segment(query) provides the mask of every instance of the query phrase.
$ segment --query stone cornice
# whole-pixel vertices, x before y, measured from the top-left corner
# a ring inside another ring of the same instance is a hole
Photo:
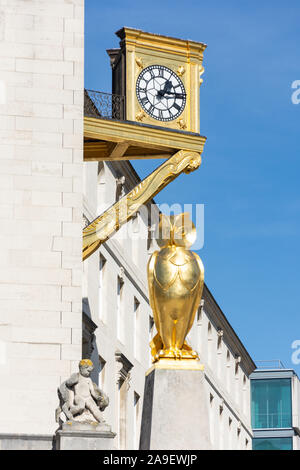
[[[196,133],[182,131],[129,121],[119,121],[107,119],[84,117],[84,161],[121,160],[168,158],[180,150],[185,150],[202,154],[206,140],[206,137]],[[127,148],[121,156],[111,156],[110,150],[110,143],[122,144],[126,142]]]

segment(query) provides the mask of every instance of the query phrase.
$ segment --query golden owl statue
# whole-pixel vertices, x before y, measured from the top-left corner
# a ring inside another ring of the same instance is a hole
[[[147,271],[150,305],[153,312],[154,320],[157,330],[157,334],[150,343],[153,361],[158,361],[162,358],[175,359],[199,359],[197,353],[186,343],[185,339],[193,324],[196,312],[199,306],[202,294],[204,282],[204,268],[200,257],[189,249],[196,239],[196,230],[187,212],[169,217],[161,214],[158,230],[157,240],[160,250],[153,253],[148,263]]]

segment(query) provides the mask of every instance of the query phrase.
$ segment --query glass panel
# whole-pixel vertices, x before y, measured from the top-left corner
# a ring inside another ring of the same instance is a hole
[[[254,439],[253,440],[253,450],[292,450],[292,438],[256,438]]]
[[[270,428],[290,428],[292,424],[291,388],[291,384],[290,379],[265,379],[263,380],[251,380],[251,403],[252,425],[253,429]]]

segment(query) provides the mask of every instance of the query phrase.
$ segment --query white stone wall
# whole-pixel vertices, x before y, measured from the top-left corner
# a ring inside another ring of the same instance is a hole
[[[148,301],[146,266],[150,255],[156,248],[156,242],[148,251],[147,240],[148,222],[146,214],[142,213],[137,222],[132,220],[116,234],[84,263],[85,290],[84,297],[88,304],[91,317],[98,327],[96,331],[96,347],[93,353],[92,359],[96,367],[93,379],[100,384],[110,398],[110,404],[105,413],[105,418],[112,426],[114,431],[120,434],[120,407],[117,382],[119,369],[115,356],[116,351],[121,351],[133,365],[128,383],[126,411],[127,420],[121,424],[126,428],[126,449],[138,448],[140,425],[142,410],[145,372],[150,366],[150,356],[149,339],[155,334],[155,328],[149,333],[149,318],[152,314]],[[188,337],[190,344],[197,350],[204,365],[207,382],[207,405],[210,411],[211,435],[212,442],[215,449],[251,449],[250,400],[250,383],[240,364],[236,364],[236,353],[218,334],[218,325],[211,324],[204,304]],[[85,163],[85,196],[84,213],[90,221],[115,202],[117,171],[110,164]],[[118,315],[117,282],[121,275],[124,282],[121,303],[121,312],[123,335],[118,339]],[[140,302],[138,324],[134,323],[134,298]],[[140,355],[135,355],[133,347],[136,335],[139,335]],[[126,177],[127,192],[137,183],[132,175],[131,181]],[[132,234],[137,230],[145,235],[132,242]],[[137,394],[140,398],[138,413],[133,399]],[[104,368],[100,372],[99,357],[106,362]],[[119,436],[115,443],[116,447],[122,447]],[[99,273],[100,255],[103,267],[102,274]],[[125,236],[129,229],[130,238]],[[156,211],[156,222],[159,217]]]
[[[119,392],[117,383],[119,376],[119,365],[114,354],[119,350],[133,365],[127,382],[126,422],[124,426],[126,430],[126,448],[133,449],[138,447],[144,385],[144,379],[145,371],[150,367],[149,332],[149,317],[152,313],[148,302],[146,268],[146,264],[148,256],[147,245],[147,219],[142,212],[138,220],[131,221],[125,226],[84,263],[84,299],[87,303],[91,318],[98,326],[95,332],[96,338],[96,346],[92,356],[95,367],[93,378],[109,395],[110,403],[104,414],[106,421],[112,426],[112,430],[118,434],[115,443],[116,448],[122,447],[120,440],[120,415]],[[116,175],[105,162],[104,167],[100,164],[100,171],[97,178],[98,168],[98,163],[84,163],[84,214],[91,221],[105,209],[115,202],[116,186]],[[125,235],[128,229],[133,233],[137,228],[138,223],[138,230],[144,231],[144,238],[138,240],[135,244]],[[118,317],[118,277],[123,279],[122,296],[120,303],[121,308]],[[105,263],[101,277],[101,286],[99,289],[100,275],[99,268],[100,256]],[[102,371],[99,370],[99,355],[106,363]],[[135,301],[139,302],[138,312],[135,311]],[[134,404],[136,397],[140,397],[136,406]],[[127,182],[127,191],[131,189]]]
[[[81,264],[83,125],[83,50],[84,0],[0,0],[0,228],[0,398],[2,405],[0,421],[0,433],[49,434],[56,429],[54,414],[57,403],[56,387],[76,368],[81,355]]]

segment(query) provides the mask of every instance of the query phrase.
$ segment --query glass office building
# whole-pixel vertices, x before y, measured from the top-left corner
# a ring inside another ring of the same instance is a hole
[[[253,433],[253,450],[292,450],[296,448],[300,448],[299,443],[300,436],[299,425],[300,395],[299,397],[299,380],[296,374],[293,370],[283,368],[279,361],[280,368],[276,369],[257,369],[250,375],[251,383],[251,413]]]

